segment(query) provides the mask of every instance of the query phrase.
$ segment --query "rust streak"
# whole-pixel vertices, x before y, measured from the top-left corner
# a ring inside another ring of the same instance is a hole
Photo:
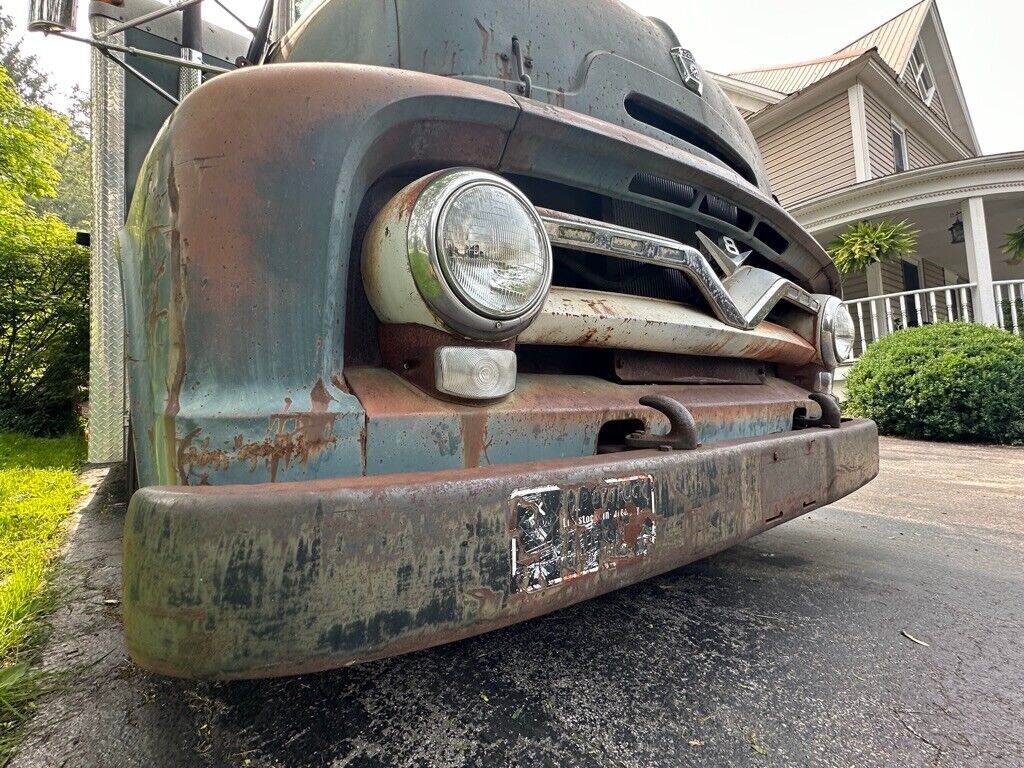
[[[461,414],[463,441],[463,448],[464,466],[468,468],[484,466],[481,462],[481,456],[487,465],[491,464],[487,451],[492,442],[487,439],[487,411],[469,411]]]
[[[171,231],[171,305],[168,309],[169,327],[168,331],[169,355],[167,394],[164,417],[164,437],[171,477],[177,474],[184,484],[186,479],[181,477],[176,446],[176,419],[180,409],[180,394],[186,372],[186,353],[184,337],[184,317],[187,307],[185,288],[187,269],[182,253],[180,231],[175,225]],[[167,182],[171,216],[176,221],[179,210],[179,198],[173,163],[169,169]]]
[[[280,467],[287,469],[293,461],[305,464],[326,450],[334,447],[337,440],[334,431],[337,414],[329,412],[330,403],[335,400],[328,391],[322,379],[318,379],[310,394],[311,406],[308,412],[289,411],[290,399],[283,411],[270,417],[268,428],[268,437],[261,441],[246,442],[243,435],[237,435],[234,439],[234,449],[239,460],[250,463],[250,471],[255,471],[261,460],[269,470],[271,482],[276,482]]]
[[[211,467],[218,470],[227,470],[230,464],[229,454],[223,449],[210,449],[210,438],[206,437],[197,447],[194,443],[194,439],[200,430],[196,429],[189,433],[179,444],[178,457],[179,473],[188,476],[193,467]],[[207,474],[203,472],[203,476],[208,478]]]
[[[182,437],[177,443],[176,451],[174,453],[179,480],[182,485],[188,485],[188,472],[186,468],[184,459],[185,455],[189,450],[192,442],[197,435],[201,432],[201,428],[196,428]]]
[[[482,44],[481,45],[481,51],[480,64],[483,65],[486,59],[490,40],[490,34],[488,30],[478,18],[474,18],[474,21],[477,27],[480,32]]]

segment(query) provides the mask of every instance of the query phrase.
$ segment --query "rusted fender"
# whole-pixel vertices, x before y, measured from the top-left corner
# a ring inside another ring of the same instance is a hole
[[[522,621],[652,576],[711,554],[850,493],[877,475],[877,431],[872,421],[847,421],[838,429],[812,429],[676,452],[637,451],[614,458],[598,457],[441,472],[254,486],[146,488],[136,494],[129,507],[124,540],[124,621],[128,652],[142,667],[169,675],[197,678],[250,678],[321,670],[429,647]]]
[[[338,64],[286,64],[246,68],[214,79],[187,97],[162,129],[142,169],[120,246],[126,305],[130,403],[141,484],[235,483],[345,476],[361,473],[363,408],[345,386],[343,374],[346,305],[356,219],[370,185],[396,168],[466,165],[495,169],[520,109],[511,96],[484,86],[401,70]]]

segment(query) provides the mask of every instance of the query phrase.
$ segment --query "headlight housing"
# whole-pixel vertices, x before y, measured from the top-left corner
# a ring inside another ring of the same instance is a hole
[[[852,360],[855,340],[855,327],[851,314],[843,302],[837,297],[831,296],[826,299],[822,306],[819,317],[819,329],[818,338],[820,355],[826,368],[833,370],[842,364]]]
[[[451,169],[432,174],[406,187],[381,211],[368,232],[363,251],[363,275],[368,297],[384,322],[410,322],[447,328],[467,337],[485,340],[508,339],[526,327],[540,310],[550,287],[552,268],[551,247],[540,217],[531,202],[512,184],[495,174],[473,169]],[[410,304],[425,304],[427,317]]]

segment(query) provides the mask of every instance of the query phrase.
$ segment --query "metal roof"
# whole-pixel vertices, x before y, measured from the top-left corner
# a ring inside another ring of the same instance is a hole
[[[761,69],[729,73],[729,77],[770,89],[787,95],[802,89],[838,70],[865,53],[866,49],[841,53],[809,61]]]
[[[871,49],[876,49],[883,60],[897,73],[903,71],[933,0],[922,0],[911,7],[830,56],[803,62],[729,73],[729,77],[788,94],[801,90],[845,66]]]
[[[902,13],[868,33],[839,52],[877,48],[879,54],[888,65],[897,73],[901,73],[906,65],[933,0],[922,0]]]

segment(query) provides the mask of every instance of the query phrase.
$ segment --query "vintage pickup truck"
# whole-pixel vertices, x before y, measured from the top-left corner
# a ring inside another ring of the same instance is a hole
[[[282,675],[329,668],[433,646],[529,619],[700,559],[849,494],[877,474],[877,432],[871,421],[842,419],[831,389],[832,372],[851,352],[854,325],[840,299],[840,279],[827,254],[774,200],[754,140],[737,111],[668,26],[612,0],[443,0],[323,0],[237,70],[213,78],[186,97],[163,126],[142,166],[121,240],[131,421],[137,484],[124,531],[124,621],[129,651],[140,666],[170,675],[219,679]]]

